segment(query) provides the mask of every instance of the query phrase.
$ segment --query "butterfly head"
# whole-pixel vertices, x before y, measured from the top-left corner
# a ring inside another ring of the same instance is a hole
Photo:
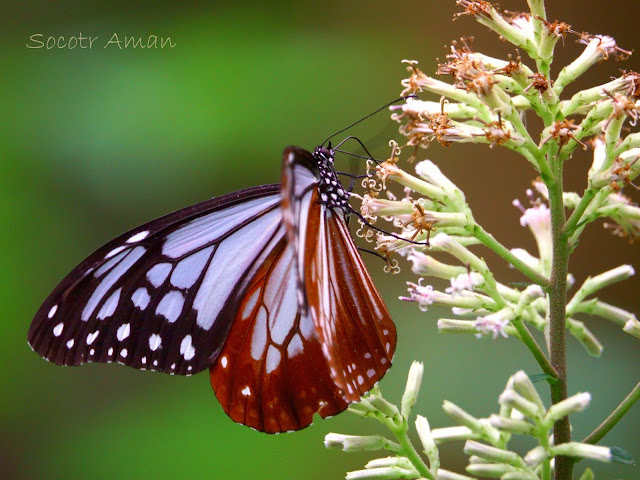
[[[350,207],[348,203],[349,193],[341,184],[334,166],[334,161],[335,153],[329,142],[328,148],[318,147],[313,151],[313,156],[317,163],[319,174],[319,189],[321,202],[325,204],[332,209],[339,209],[345,211],[350,211]]]

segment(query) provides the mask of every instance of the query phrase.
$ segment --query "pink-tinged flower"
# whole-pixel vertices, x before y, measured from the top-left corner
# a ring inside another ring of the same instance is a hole
[[[475,287],[481,285],[484,281],[483,276],[475,272],[467,272],[450,279],[451,286],[446,288],[445,292],[454,296],[460,294],[464,291],[473,291]]]
[[[506,338],[507,336],[506,332],[504,331],[505,327],[509,325],[510,321],[509,317],[505,315],[504,311],[493,313],[482,317],[478,317],[474,323],[475,326],[480,333],[476,336],[488,335],[491,334],[494,340],[500,335]]]
[[[435,300],[434,290],[432,285],[427,285],[425,286],[421,285],[423,278],[420,278],[418,284],[407,282],[410,297],[399,297],[400,300],[407,301],[416,302],[419,304],[419,308],[423,311],[427,311],[429,306],[433,304]]]
[[[552,251],[551,217],[549,208],[544,204],[538,204],[526,209],[522,205],[518,200],[514,200],[513,205],[520,209],[524,213],[520,218],[520,222],[522,226],[527,226],[533,234],[537,244],[541,261],[545,264],[550,262]]]

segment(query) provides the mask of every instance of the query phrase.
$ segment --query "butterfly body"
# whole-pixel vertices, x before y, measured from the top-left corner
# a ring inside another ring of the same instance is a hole
[[[227,414],[236,421],[270,433],[299,429],[309,425],[315,412],[325,417],[339,413],[373,386],[388,369],[396,346],[395,328],[351,238],[345,218],[349,211],[348,196],[334,172],[332,150],[319,148],[312,153],[291,146],[284,152],[282,185],[261,186],[218,197],[171,214],[137,228],[98,249],[68,275],[40,307],[28,332],[29,343],[37,353],[59,365],[77,365],[90,362],[117,362],[136,368],[190,376],[209,367],[212,387]]]

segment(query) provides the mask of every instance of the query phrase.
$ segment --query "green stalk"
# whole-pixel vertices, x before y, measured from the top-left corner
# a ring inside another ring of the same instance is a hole
[[[553,162],[554,177],[548,186],[551,217],[553,249],[552,269],[549,288],[550,316],[550,362],[558,374],[558,381],[551,386],[551,395],[553,405],[567,398],[566,319],[566,283],[569,259],[569,251],[567,238],[564,232],[565,218],[565,213],[563,201],[563,164],[559,161]],[[556,445],[572,441],[568,415],[554,424],[554,439]],[[570,457],[560,456],[556,460],[556,480],[571,480],[573,463]]]
[[[472,233],[481,243],[508,262],[535,283],[539,285],[545,290],[548,288],[550,281],[518,258],[499,242],[489,233],[479,225],[475,223]]]
[[[385,417],[381,420],[394,435],[400,444],[401,448],[398,454],[409,459],[410,461],[422,477],[431,480],[436,480],[435,477],[424,462],[419,454],[415,449],[409,438],[407,433],[408,429],[405,421],[403,420],[401,425],[397,425],[393,418]]]
[[[583,443],[596,444],[614,427],[629,410],[640,398],[640,383],[638,383],[630,393],[610,415],[590,434],[582,441]]]
[[[511,323],[518,333],[523,343],[527,346],[538,363],[543,372],[555,379],[558,379],[558,374],[554,367],[551,364],[533,337],[520,318],[513,319]]]

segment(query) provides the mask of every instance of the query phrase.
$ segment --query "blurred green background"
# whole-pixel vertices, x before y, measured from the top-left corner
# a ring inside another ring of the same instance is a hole
[[[282,148],[291,143],[311,149],[329,135],[396,97],[405,74],[402,58],[418,59],[428,73],[446,53],[445,44],[463,35],[476,35],[476,49],[503,53],[506,46],[467,17],[451,23],[455,2],[435,0],[328,2],[146,2],[44,1],[2,2],[0,120],[0,188],[3,254],[0,344],[0,478],[40,479],[223,478],[340,479],[346,471],[359,469],[370,456],[328,451],[321,445],[326,432],[357,433],[384,432],[375,423],[344,414],[292,435],[269,436],[232,423],[222,411],[209,387],[207,374],[184,379],[101,364],[66,370],[47,363],[27,348],[26,333],[33,314],[56,283],[91,251],[122,232],[165,213],[232,190],[278,181]],[[481,417],[493,411],[507,376],[522,368],[537,374],[533,361],[513,339],[496,341],[438,335],[434,322],[443,311],[420,312],[414,305],[398,302],[408,276],[383,276],[380,262],[366,258],[399,329],[396,360],[381,387],[398,401],[411,360],[420,359],[427,364],[422,395],[416,410],[429,417],[432,426],[452,425],[439,408],[445,397]],[[523,162],[497,149],[435,146],[422,155],[434,159],[466,191],[479,220],[509,246],[534,246],[510,201],[521,197],[533,175]],[[570,392],[591,391],[595,399],[587,412],[575,416],[575,438],[581,438],[594,428],[638,381],[640,357],[636,341],[595,319],[589,323],[606,346],[603,358],[596,361],[570,340]],[[624,48],[638,47],[636,28],[640,6],[632,1],[549,2],[549,18],[569,21],[576,30],[612,34]],[[599,226],[590,229],[571,267],[578,280],[624,262],[640,266],[637,247],[606,235]],[[388,138],[398,138],[395,124],[383,113],[352,130],[379,156],[386,156]],[[122,50],[100,48],[113,34],[170,36],[176,48],[160,50]],[[76,36],[100,36],[93,50],[26,49],[31,34]],[[640,460],[640,407],[636,406],[624,423],[614,429],[604,443],[623,447]],[[607,300],[638,313],[638,279],[604,293]],[[602,83],[621,68],[638,69],[638,58],[599,66],[585,80]],[[633,467],[593,465],[602,478],[640,478]],[[585,155],[576,160],[568,176],[571,187],[580,190],[589,158]],[[443,451],[443,466],[463,471],[459,445]],[[572,37],[560,58],[580,52]],[[511,11],[526,8],[525,1],[500,2]]]

